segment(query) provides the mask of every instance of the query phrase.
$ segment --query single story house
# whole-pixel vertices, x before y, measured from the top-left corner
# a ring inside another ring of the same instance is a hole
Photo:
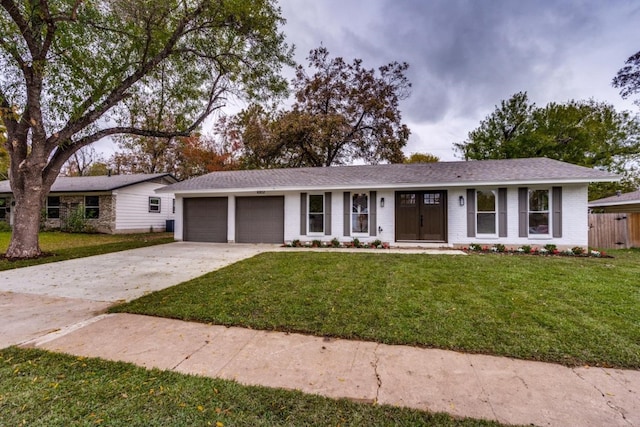
[[[640,213],[640,190],[637,191],[619,194],[609,197],[591,201],[588,205],[590,209],[601,211],[605,213]]]
[[[52,187],[43,210],[44,227],[50,229],[65,229],[74,213],[80,215],[88,226],[98,232],[112,234],[157,231],[164,231],[168,220],[173,220],[175,210],[173,197],[169,194],[157,195],[155,190],[178,181],[168,173],[118,175],[75,177],[58,177]],[[9,181],[0,181],[0,219],[13,224],[13,213],[11,208],[14,204]]]
[[[383,241],[392,245],[415,244],[434,246],[464,246],[474,243],[490,245],[498,243],[511,246],[555,244],[559,247],[588,246],[587,187],[590,182],[619,180],[616,175],[545,158],[446,162],[418,164],[397,164],[215,172],[158,189],[159,194],[173,193],[176,201],[175,240],[219,242],[264,243],[302,242],[339,240],[345,243],[356,238],[363,242]]]

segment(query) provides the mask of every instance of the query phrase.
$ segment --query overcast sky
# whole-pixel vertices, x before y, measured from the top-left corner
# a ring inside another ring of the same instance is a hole
[[[610,82],[627,58],[640,49],[640,2],[636,0],[530,0],[281,0],[282,13],[288,21],[284,29],[288,42],[296,46],[296,61],[305,64],[308,52],[322,43],[333,56],[341,56],[350,62],[353,58],[362,58],[366,68],[375,68],[393,61],[407,61],[410,65],[408,75],[413,85],[412,95],[400,105],[404,120],[413,132],[404,152],[429,152],[445,160],[456,160],[451,144],[461,141],[504,99],[519,91],[527,91],[531,100],[541,107],[548,103],[591,98],[612,103],[619,109],[639,110],[631,102],[622,100]]]

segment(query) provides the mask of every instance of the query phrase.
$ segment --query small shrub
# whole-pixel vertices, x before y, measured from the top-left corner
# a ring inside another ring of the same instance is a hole
[[[11,227],[7,221],[0,221],[0,232],[7,232],[11,231]]]
[[[84,206],[80,205],[71,210],[65,220],[64,223],[61,227],[62,231],[73,233],[80,233],[87,232],[91,231],[84,216]]]
[[[506,251],[506,248],[504,244],[496,244],[491,248],[496,252],[502,253]]]
[[[551,253],[555,253],[557,249],[557,246],[554,244],[546,244],[544,247],[544,248],[546,251]]]
[[[292,247],[302,247],[301,241],[298,239],[296,239],[292,241],[291,244]]]
[[[311,244],[311,247],[314,248],[319,248],[323,246],[321,241],[319,240],[313,240]]]
[[[376,239],[371,243],[371,247],[374,248],[378,248],[382,247],[382,241],[378,239]]]
[[[330,246],[334,248],[338,248],[342,246],[341,245],[340,241],[336,238],[335,237],[331,240],[330,245]]]
[[[362,246],[362,245],[358,238],[354,238],[352,242],[353,247],[357,248],[361,248]]]
[[[469,245],[469,250],[472,251],[480,251],[482,250],[482,246],[478,244],[474,243],[473,243]]]
[[[522,252],[524,252],[526,254],[530,254],[532,249],[530,245],[523,245],[522,247],[521,245]]]
[[[571,252],[575,255],[580,255],[584,254],[585,251],[584,248],[575,246],[571,250]]]

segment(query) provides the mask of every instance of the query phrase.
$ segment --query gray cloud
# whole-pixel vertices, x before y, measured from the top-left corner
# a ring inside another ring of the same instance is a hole
[[[414,135],[412,150],[448,150],[452,142],[462,140],[470,129],[460,129],[463,123],[476,123],[493,110],[494,105],[518,91],[528,91],[531,99],[542,105],[552,101],[563,102],[570,98],[579,99],[595,98],[616,103],[621,100],[609,82],[627,57],[640,49],[640,4],[623,0],[543,0],[367,0],[326,0],[311,2],[295,0],[282,0],[283,13],[289,21],[285,30],[289,40],[297,45],[297,60],[303,62],[309,50],[323,43],[333,55],[348,58],[362,58],[366,67],[376,67],[392,61],[406,61],[410,63],[409,76],[413,84],[412,96],[401,105],[405,119],[417,128],[428,126],[432,133],[451,140],[434,140],[431,135]]]

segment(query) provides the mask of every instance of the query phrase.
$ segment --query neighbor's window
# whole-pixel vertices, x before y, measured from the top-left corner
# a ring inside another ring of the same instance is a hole
[[[308,217],[309,227],[308,229],[310,233],[320,233],[324,232],[324,195],[309,195],[308,200]]]
[[[369,197],[368,193],[354,193],[352,199],[352,233],[369,233]]]
[[[529,190],[529,201],[528,226],[529,234],[535,234],[539,235],[544,234],[549,234],[549,190]]]
[[[85,196],[85,204],[84,208],[85,218],[90,219],[95,219],[99,218],[100,211],[99,206],[99,196]]]
[[[149,212],[156,213],[160,213],[161,211],[161,199],[158,197],[149,197]]]
[[[9,205],[8,200],[7,198],[0,198],[0,220],[5,220],[7,217],[7,209]]]
[[[494,191],[486,190],[480,190],[476,192],[476,204],[477,226],[477,234],[496,234],[496,221],[497,217],[496,212],[496,195]]]
[[[46,217],[49,219],[60,219],[60,196],[48,196],[46,204]]]

